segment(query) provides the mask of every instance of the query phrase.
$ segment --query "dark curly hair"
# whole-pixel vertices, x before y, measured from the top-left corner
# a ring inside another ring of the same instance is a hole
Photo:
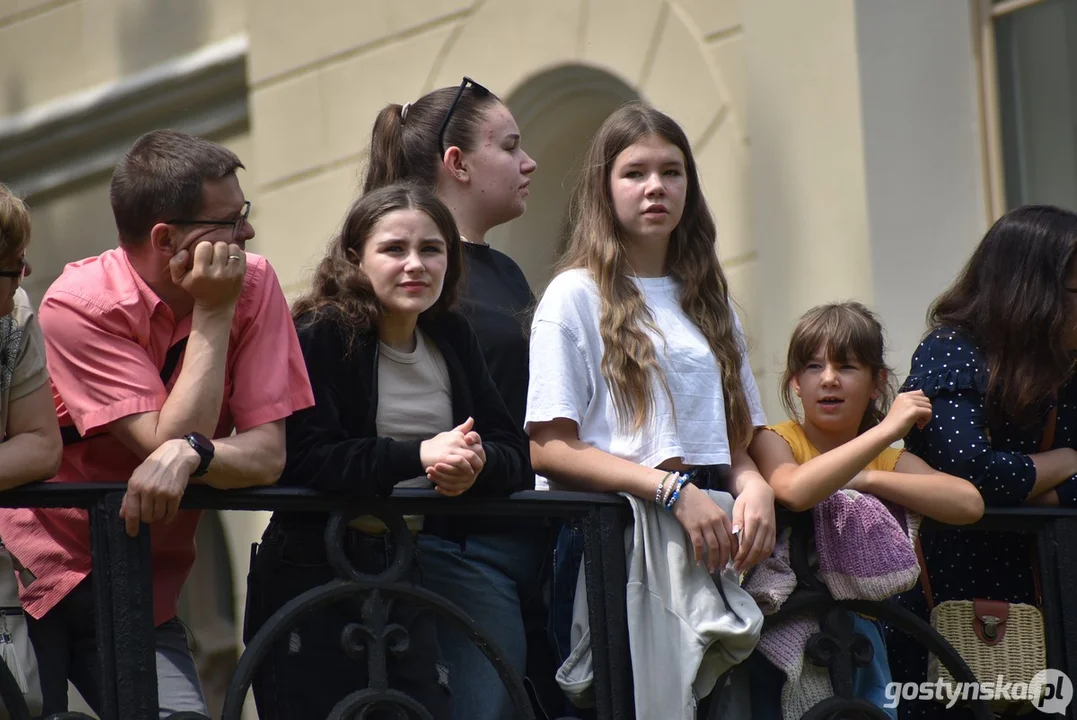
[[[351,342],[357,333],[378,327],[383,316],[383,308],[368,278],[359,266],[365,244],[382,218],[397,210],[419,210],[431,218],[446,242],[447,266],[442,292],[435,303],[422,314],[427,317],[441,315],[454,307],[463,263],[463,253],[460,236],[452,214],[431,189],[412,183],[395,183],[365,194],[353,203],[345,219],[340,234],[331,240],[327,253],[316,269],[311,290],[293,304],[293,318],[303,323],[312,323],[323,310],[331,310]]]

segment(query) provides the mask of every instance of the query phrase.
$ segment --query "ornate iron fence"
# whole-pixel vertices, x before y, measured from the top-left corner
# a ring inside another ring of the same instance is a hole
[[[404,648],[402,629],[388,622],[387,600],[398,599],[421,605],[464,630],[495,667],[521,719],[534,718],[521,678],[513,672],[499,650],[463,611],[436,595],[402,580],[415,546],[403,520],[403,515],[503,515],[579,519],[584,527],[586,580],[594,658],[596,713],[603,720],[626,720],[634,717],[631,664],[627,630],[623,536],[629,516],[627,503],[617,496],[588,493],[524,492],[507,499],[471,499],[448,502],[431,491],[402,490],[385,500],[359,502],[302,489],[276,487],[229,491],[191,486],[183,499],[183,509],[313,512],[329,515],[325,536],[328,557],[339,577],[291,600],[266,622],[244,651],[225,699],[223,720],[238,720],[253,676],[273,643],[303,615],[345,597],[361,597],[361,617],[342,632],[344,646],[367,653],[370,686],[343,699],[329,716],[334,719],[363,718],[373,708],[393,708],[400,718],[429,718],[425,710],[411,698],[388,687],[386,658]],[[115,484],[45,484],[0,492],[0,507],[63,507],[89,510],[97,636],[104,681],[101,714],[104,720],[152,720],[158,717],[149,532],[130,539],[118,515],[123,488]],[[957,654],[926,622],[890,602],[835,601],[811,575],[798,551],[792,561],[801,585],[774,619],[805,611],[819,617],[821,629],[808,643],[807,660],[827,668],[836,696],[812,708],[805,718],[885,718],[881,711],[852,697],[851,671],[866,662],[862,642],[846,618],[848,609],[877,617],[899,628],[937,655],[959,681],[973,681],[972,673]],[[992,510],[968,531],[1015,530],[1037,535],[1043,585],[1048,666],[1068,673],[1077,667],[1077,612],[1064,612],[1077,593],[1077,512],[1057,509]],[[394,534],[396,555],[386,571],[376,576],[363,575],[350,564],[341,546],[348,521],[361,513],[382,517]],[[0,693],[13,720],[32,720],[11,673],[0,663]],[[976,718],[991,718],[986,702],[971,703]],[[88,717],[80,713],[54,714],[49,720]],[[203,716],[178,712],[171,720],[187,720]],[[1077,707],[1071,705],[1066,716],[1077,720]]]

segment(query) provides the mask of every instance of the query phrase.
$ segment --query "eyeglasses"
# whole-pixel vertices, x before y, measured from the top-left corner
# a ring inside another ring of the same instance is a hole
[[[239,233],[240,229],[248,219],[251,207],[251,201],[245,201],[241,212],[238,218],[234,220],[195,220],[175,219],[167,221],[166,224],[177,225],[195,225],[232,226],[232,238],[234,239]]]
[[[0,270],[0,278],[10,278],[22,280],[25,276],[29,266],[29,264],[24,257],[19,257],[19,267],[15,270]]]
[[[480,97],[484,97],[490,94],[489,90],[465,75],[449,107],[440,128],[439,135],[439,148],[442,154],[445,152],[444,139],[445,134],[454,111],[463,93],[469,84]]]

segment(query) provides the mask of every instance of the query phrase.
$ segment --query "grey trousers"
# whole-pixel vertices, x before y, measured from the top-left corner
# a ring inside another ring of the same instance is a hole
[[[99,714],[101,706],[101,672],[96,645],[92,587],[89,576],[42,618],[37,620],[27,616],[29,634],[38,660],[43,700],[43,715],[68,711],[68,679],[72,682],[89,705]],[[195,663],[188,643],[186,629],[178,618],[172,618],[156,628],[154,634],[160,719],[181,711],[208,714]]]

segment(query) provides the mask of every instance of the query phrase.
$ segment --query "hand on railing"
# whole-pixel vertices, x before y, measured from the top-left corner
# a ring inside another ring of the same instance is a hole
[[[420,445],[420,458],[426,470],[427,478],[435,484],[436,491],[447,496],[454,497],[460,495],[471,487],[486,463],[486,456],[479,434],[473,431],[474,419],[469,417],[466,421],[452,430],[441,433]]]
[[[199,456],[185,439],[168,440],[151,454],[135,470],[127,484],[127,491],[121,504],[120,515],[123,519],[129,536],[134,537],[138,535],[140,523],[171,522],[176,516],[191,474],[197,470],[200,460]]]

